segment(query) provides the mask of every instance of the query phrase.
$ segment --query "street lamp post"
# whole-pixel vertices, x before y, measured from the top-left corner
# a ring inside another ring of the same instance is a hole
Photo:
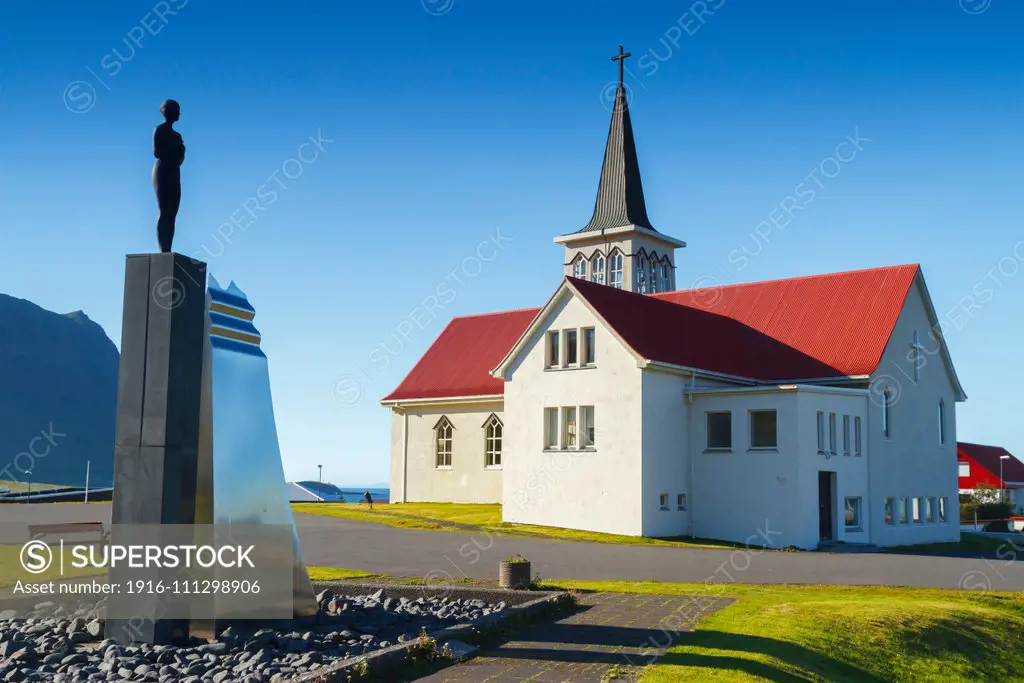
[[[318,477],[318,486],[317,493],[319,502],[323,502],[322,494],[321,490],[322,484],[322,465],[318,463],[317,467],[319,472]]]
[[[25,473],[27,477],[27,483],[28,485],[26,499],[26,504],[30,504],[31,492],[31,481],[32,471],[28,469]]]

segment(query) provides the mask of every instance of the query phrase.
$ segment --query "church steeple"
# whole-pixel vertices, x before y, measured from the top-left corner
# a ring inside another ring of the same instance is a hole
[[[616,93],[594,212],[590,222],[577,232],[581,233],[632,225],[654,230],[647,214],[635,144],[624,82],[624,60],[632,55],[619,46],[619,54],[611,59],[619,62],[619,83]]]
[[[674,290],[676,285],[675,250],[686,246],[685,242],[654,230],[647,213],[624,81],[624,60],[630,56],[620,45],[618,55],[611,59],[618,62],[619,78],[593,215],[588,224],[579,230],[555,238],[555,242],[565,247],[564,273],[571,276],[639,293],[652,293]]]

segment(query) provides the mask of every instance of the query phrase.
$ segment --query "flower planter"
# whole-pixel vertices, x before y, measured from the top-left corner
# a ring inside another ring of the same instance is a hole
[[[501,588],[525,588],[529,586],[531,582],[531,566],[530,562],[518,562],[500,561],[499,584]]]

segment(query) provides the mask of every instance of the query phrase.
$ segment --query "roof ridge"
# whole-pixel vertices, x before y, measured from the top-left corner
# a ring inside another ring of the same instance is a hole
[[[717,286],[721,288],[736,288],[791,281],[802,281],[841,275],[849,275],[863,273],[895,270],[914,267],[920,270],[920,263],[907,263],[895,265],[867,268],[799,276],[787,277]],[[667,297],[673,294],[714,289],[715,287],[706,287],[677,290],[666,292],[661,292],[645,295],[655,298]]]
[[[543,307],[524,307],[522,308],[499,311],[486,312],[469,314],[457,316],[453,316],[450,321],[480,317],[493,316],[532,311],[539,311]]]

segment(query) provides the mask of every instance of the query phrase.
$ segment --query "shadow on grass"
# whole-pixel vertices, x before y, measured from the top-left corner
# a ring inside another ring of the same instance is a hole
[[[669,652],[658,660],[658,664],[733,671],[772,681],[786,682],[807,680],[813,674],[831,681],[855,681],[869,683],[883,683],[886,679],[879,678],[859,667],[796,644],[765,637],[729,633],[718,631],[701,630],[696,632],[683,634],[676,645],[711,649],[727,653],[721,655]],[[740,657],[728,656],[728,652],[754,653],[778,659],[787,663],[797,671],[788,671],[765,662]]]

